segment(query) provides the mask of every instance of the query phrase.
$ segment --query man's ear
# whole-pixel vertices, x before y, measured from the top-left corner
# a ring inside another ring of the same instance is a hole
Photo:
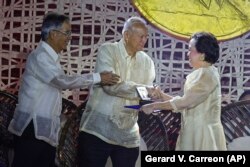
[[[126,31],[124,33],[124,39],[126,45],[128,42],[129,33],[130,32]]]
[[[57,33],[56,32],[52,30],[52,31],[49,32],[48,38],[54,39],[55,37],[56,39]]]

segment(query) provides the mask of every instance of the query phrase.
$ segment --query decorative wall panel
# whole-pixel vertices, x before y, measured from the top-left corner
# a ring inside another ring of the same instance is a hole
[[[17,93],[28,53],[35,48],[40,40],[40,30],[41,24],[44,14],[50,11],[56,11],[64,13],[70,16],[72,27],[72,39],[71,43],[61,57],[61,63],[63,68],[67,74],[75,74],[90,73],[94,71],[95,60],[98,48],[101,44],[108,41],[111,42],[116,41],[121,38],[121,32],[124,21],[131,16],[139,14],[128,0],[30,0],[1,0],[0,3],[0,66],[0,89],[10,91],[8,92]],[[174,95],[181,95],[183,91],[183,86],[186,75],[191,72],[186,55],[188,47],[186,41],[182,41],[169,36],[157,30],[151,25],[149,25],[149,38],[145,51],[151,56],[155,63],[156,69],[156,83],[160,85],[162,89]],[[216,65],[220,70],[222,85],[223,105],[236,100],[243,91],[250,88],[250,33],[238,38],[221,43],[221,57]],[[63,94],[65,98],[73,99],[76,104],[80,104],[88,94],[88,90],[65,90]]]

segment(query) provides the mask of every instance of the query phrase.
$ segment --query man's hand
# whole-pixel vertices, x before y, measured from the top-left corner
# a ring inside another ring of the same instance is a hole
[[[155,86],[153,87],[146,87],[148,92],[149,97],[151,97],[151,99],[156,100],[163,98],[161,97],[162,93],[162,92],[159,86]]]
[[[101,78],[101,85],[113,85],[118,83],[120,78],[119,76],[111,72],[103,71],[105,72],[101,72],[100,74]]]

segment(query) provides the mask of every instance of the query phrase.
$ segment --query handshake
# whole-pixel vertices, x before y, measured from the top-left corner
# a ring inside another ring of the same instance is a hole
[[[148,96],[153,100],[162,100],[162,96],[164,93],[160,88],[159,86],[155,85],[154,86],[148,87],[146,87],[146,88],[148,92]]]
[[[147,97],[150,99],[144,100],[142,99],[140,102],[141,107],[140,110],[147,114],[155,113],[159,111],[164,109],[166,107],[165,104],[165,103],[173,98],[173,97],[165,93],[157,86],[152,86],[154,87],[144,87],[144,91],[146,91]],[[139,92],[137,87],[137,90],[141,98],[141,96]]]
[[[160,110],[154,110],[154,103],[157,101],[161,100],[161,96],[162,92],[158,86],[148,87],[143,86],[140,86],[136,87],[136,88],[138,95],[139,93],[140,100],[139,102],[140,110],[146,113],[147,114],[149,114],[153,112],[157,112]]]

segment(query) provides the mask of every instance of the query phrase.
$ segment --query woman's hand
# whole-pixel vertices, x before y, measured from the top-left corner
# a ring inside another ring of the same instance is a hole
[[[148,104],[143,105],[140,109],[140,111],[142,111],[146,114],[156,113],[163,110],[173,110],[173,108],[170,101],[164,101],[162,102],[155,102]]]
[[[152,102],[151,104],[147,104],[142,106],[140,109],[140,111],[142,111],[146,114],[148,115],[152,113],[153,113],[154,109],[154,105]]]

